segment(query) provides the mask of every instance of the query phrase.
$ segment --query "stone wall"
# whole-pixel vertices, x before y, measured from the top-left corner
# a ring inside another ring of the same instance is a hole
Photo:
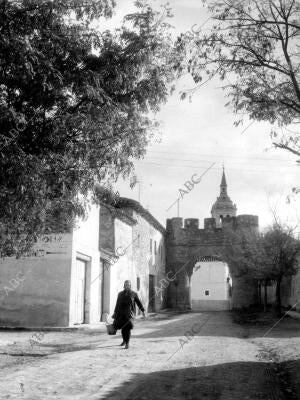
[[[232,294],[232,309],[238,309],[252,305],[257,304],[259,299],[258,298],[258,290],[256,282],[243,279],[244,278],[233,277]]]
[[[193,219],[172,218],[167,220],[166,249],[167,247],[167,262],[166,269],[167,273],[173,273],[176,278],[170,284],[168,291],[168,307],[184,310],[191,310],[191,277],[195,264],[201,257],[210,256],[220,256],[226,239],[226,233],[228,229],[239,230],[258,230],[258,217],[251,215],[239,215],[241,216],[224,218],[222,222],[222,227],[217,228],[216,223],[214,218],[207,218],[204,222],[204,229],[199,229],[199,220]],[[241,307],[252,304],[257,301],[257,292],[256,288],[242,285],[242,282],[236,280],[233,284],[236,288],[232,306],[235,307]]]

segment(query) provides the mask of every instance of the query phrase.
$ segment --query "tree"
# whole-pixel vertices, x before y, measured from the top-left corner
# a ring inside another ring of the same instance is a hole
[[[262,234],[252,231],[245,230],[229,231],[227,235],[227,240],[224,247],[223,256],[230,268],[232,274],[237,277],[242,277],[250,282],[254,282],[261,290],[261,285],[264,284],[264,308],[266,311],[267,303],[267,288],[270,283],[276,282],[276,310],[280,315],[281,305],[281,285],[283,278],[294,275],[297,271],[300,253],[300,242],[294,238],[292,228],[275,223],[274,225]]]
[[[267,291],[271,281],[271,276],[272,266],[264,245],[264,239],[263,235],[255,230],[244,229],[234,230],[227,229],[226,240],[223,249],[223,258],[229,266],[231,273],[234,277],[242,278],[249,283],[247,284],[258,286],[259,297],[259,301],[261,301],[261,288],[264,287],[264,311],[267,311]]]
[[[300,250],[300,242],[293,237],[293,229],[276,224],[275,225],[264,234],[263,243],[266,255],[271,264],[271,279],[276,282],[276,309],[280,315],[281,309],[281,284],[284,277],[292,276],[296,273],[299,260]]]
[[[217,75],[225,82],[224,87],[229,98],[229,104],[237,114],[247,114],[251,120],[267,121],[276,126],[285,130],[284,134],[280,133],[281,129],[273,129],[271,134],[275,147],[287,150],[300,157],[300,131],[297,127],[300,121],[300,0],[203,0],[211,17],[211,25],[208,29],[208,34],[201,31],[194,32],[193,49],[189,52],[190,57],[188,69],[197,83],[202,81],[203,75],[207,74],[209,79]],[[178,38],[183,47],[191,45],[191,36],[184,35]],[[243,119],[238,119],[236,124],[240,123]]]
[[[0,249],[4,254],[16,254],[31,244],[33,239],[45,230],[45,218],[50,215],[73,222],[75,217],[84,215],[87,205],[88,194],[93,190],[95,182],[113,181],[121,174],[127,177],[132,167],[132,159],[143,157],[149,142],[156,136],[158,125],[153,116],[167,97],[177,73],[174,65],[179,62],[173,46],[168,21],[170,10],[166,7],[165,18],[159,18],[159,14],[143,1],[136,1],[137,12],[126,16],[121,27],[114,32],[109,30],[101,31],[91,26],[113,16],[114,0],[0,0],[0,224],[1,230]]]

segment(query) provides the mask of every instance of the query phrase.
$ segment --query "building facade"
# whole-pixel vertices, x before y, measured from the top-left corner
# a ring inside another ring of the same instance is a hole
[[[85,323],[95,323],[100,319],[99,300],[99,295],[96,284],[90,284],[99,280],[99,264],[100,254],[98,244],[99,226],[95,221],[99,220],[99,207],[93,205],[87,219],[78,223],[77,227],[67,232],[46,234],[40,237],[29,253],[19,259],[12,257],[6,257],[0,260],[1,277],[0,286],[0,326],[35,327],[56,326],[61,327]]]
[[[231,310],[232,304],[231,305],[232,293],[232,280],[228,265],[222,261],[219,257],[213,256],[208,257],[202,257],[195,265],[191,279],[191,307],[193,311],[206,311],[211,310],[226,311]]]
[[[157,296],[156,286],[165,275],[165,230],[154,217],[137,202],[128,199],[120,198],[115,208],[106,204],[91,206],[88,218],[78,222],[75,228],[44,235],[36,242],[29,254],[17,260],[12,256],[0,260],[0,326],[10,327],[60,327],[98,323],[113,314],[118,292],[122,290],[124,281],[128,279],[132,280],[132,289],[137,292],[146,309],[150,312],[157,311],[163,307],[165,301],[164,290]]]
[[[106,316],[113,314],[118,292],[122,290],[124,281],[128,279],[132,281],[132,289],[137,292],[145,308],[149,312],[159,311],[164,305],[165,299],[165,292],[161,291],[158,297],[156,288],[165,275],[165,230],[161,224],[146,210],[137,202],[133,200],[121,197],[115,207],[103,206],[101,210],[100,227],[100,241],[101,261],[104,265],[103,286],[103,312],[102,319],[104,320]]]

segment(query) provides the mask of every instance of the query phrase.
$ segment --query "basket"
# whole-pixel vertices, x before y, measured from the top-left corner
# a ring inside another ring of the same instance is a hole
[[[108,335],[115,335],[117,331],[113,325],[114,324],[106,324],[106,327]]]

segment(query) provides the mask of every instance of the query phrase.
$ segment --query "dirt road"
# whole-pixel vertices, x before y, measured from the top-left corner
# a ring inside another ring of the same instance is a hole
[[[150,400],[158,399],[255,400],[261,399],[280,400],[289,400],[298,399],[296,392],[300,393],[299,371],[300,361],[300,322],[286,318],[269,331],[275,321],[269,320],[258,325],[250,324],[242,325],[232,321],[232,315],[228,313],[190,313],[188,314],[160,314],[155,318],[138,322],[134,330],[130,350],[125,350],[118,346],[121,341],[120,335],[111,337],[95,331],[83,332],[57,332],[43,333],[40,337],[40,345],[29,346],[28,343],[34,332],[0,332],[0,374],[0,399],[61,400],[71,399]],[[14,343],[10,343],[13,334]]]

